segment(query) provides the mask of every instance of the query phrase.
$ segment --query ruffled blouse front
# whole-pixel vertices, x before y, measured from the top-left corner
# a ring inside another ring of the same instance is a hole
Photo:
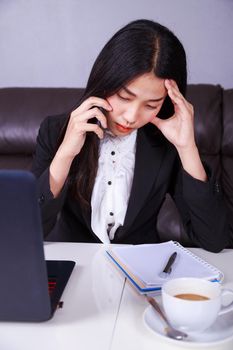
[[[132,185],[135,162],[136,141],[137,131],[135,130],[129,135],[122,137],[116,137],[106,133],[104,139],[100,141],[98,168],[97,174],[92,194],[91,203],[92,208],[91,223],[93,231],[103,243],[108,243],[112,240],[118,227],[123,225],[127,208]]]

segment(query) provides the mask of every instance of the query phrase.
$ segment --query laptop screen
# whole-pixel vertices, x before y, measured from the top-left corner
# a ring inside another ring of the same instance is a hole
[[[64,277],[59,277],[59,271],[62,272],[61,266],[56,272],[56,268],[62,262],[54,262],[51,273],[56,277],[56,285],[53,285],[53,292],[51,293],[51,285],[48,284],[47,264],[44,258],[43,237],[39,205],[37,198],[37,186],[35,176],[29,172],[24,171],[0,170],[0,177],[0,269],[1,282],[0,295],[0,320],[19,321],[41,321],[51,318],[57,303],[51,303],[50,296],[56,296],[55,292],[57,287],[58,281],[63,281]],[[69,277],[74,266],[74,262],[68,262],[70,271],[66,273]],[[55,299],[59,299],[64,288],[60,287],[60,291]]]

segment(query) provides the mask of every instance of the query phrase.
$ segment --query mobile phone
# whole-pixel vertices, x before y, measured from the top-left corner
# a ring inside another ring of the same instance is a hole
[[[100,121],[95,117],[96,118],[92,118],[93,122],[94,123],[95,123],[104,130],[106,129],[104,128],[103,127]],[[97,107],[105,116],[107,111],[103,108],[101,107],[100,107]]]

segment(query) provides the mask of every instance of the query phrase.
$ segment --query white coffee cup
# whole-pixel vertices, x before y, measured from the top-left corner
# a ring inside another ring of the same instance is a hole
[[[178,278],[170,280],[164,283],[162,287],[162,302],[167,318],[174,327],[187,332],[197,332],[205,330],[214,323],[218,316],[230,311],[233,310],[233,290],[227,289],[223,289],[221,285],[217,282],[213,282],[197,278],[190,278]],[[227,306],[223,306],[224,298],[230,294],[232,301]],[[198,295],[200,300],[196,300]]]

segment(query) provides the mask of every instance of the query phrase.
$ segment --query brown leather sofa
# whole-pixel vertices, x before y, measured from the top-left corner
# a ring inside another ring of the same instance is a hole
[[[30,169],[36,142],[36,138],[39,126],[42,120],[47,116],[70,111],[77,101],[82,93],[83,89],[67,88],[2,88],[0,91],[0,169]],[[220,86],[201,84],[197,85],[188,85],[187,98],[194,106],[195,114],[195,123],[196,139],[202,158],[208,162],[215,170],[220,181],[229,215],[229,219],[231,227],[231,239],[230,246],[233,247],[233,89],[225,90]],[[170,197],[167,197],[166,201],[161,210],[158,220],[158,228],[161,236],[161,240],[175,239],[187,246],[192,245],[184,231],[176,209]]]

